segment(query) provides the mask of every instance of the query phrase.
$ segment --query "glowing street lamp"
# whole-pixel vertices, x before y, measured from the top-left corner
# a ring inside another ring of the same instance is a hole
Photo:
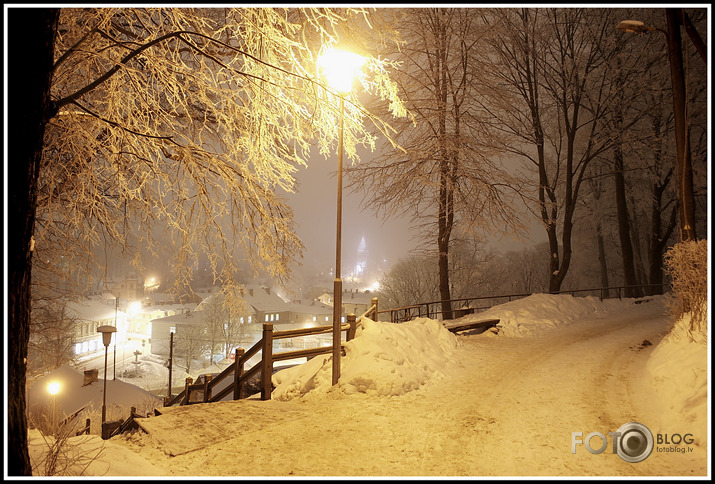
[[[337,185],[337,216],[336,239],[336,262],[334,286],[333,333],[333,352],[332,385],[336,384],[340,376],[341,336],[342,284],[341,275],[341,241],[342,207],[342,176],[343,154],[344,108],[344,97],[352,88],[354,78],[359,72],[364,60],[360,55],[350,52],[337,49],[329,49],[319,57],[318,62],[330,86],[338,91],[340,107]]]
[[[108,347],[111,342],[112,334],[117,331],[117,327],[106,325],[97,327],[98,332],[102,333],[103,343],[105,347],[104,383],[103,397],[102,412],[102,417],[101,421],[102,425],[102,429],[104,429],[104,425],[106,418],[106,409],[107,369],[107,365]],[[105,434],[102,430],[102,437],[104,438]]]
[[[59,392],[61,388],[61,384],[57,381],[53,381],[48,384],[47,388],[48,392],[52,395],[52,431],[53,433],[57,431],[56,426],[56,396]]]

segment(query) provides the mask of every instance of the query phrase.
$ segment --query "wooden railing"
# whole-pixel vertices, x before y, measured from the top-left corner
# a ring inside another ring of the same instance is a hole
[[[486,310],[496,305],[532,295],[534,293],[522,293],[518,294],[512,294],[451,299],[452,312],[455,319],[468,314]],[[628,286],[617,286],[587,289],[577,289],[554,292],[549,294],[569,294],[573,296],[579,294],[585,296],[591,295],[598,296],[601,300],[611,298],[634,297],[629,294],[655,293],[654,288],[663,292],[669,290],[670,284],[665,284]],[[378,314],[387,314],[389,322],[398,323],[408,321],[418,317],[424,317],[434,319],[442,319],[442,301],[434,301],[379,311]]]
[[[274,331],[272,322],[263,323],[262,338],[247,351],[237,347],[234,361],[214,378],[211,374],[204,375],[203,381],[194,384],[192,377],[187,377],[184,390],[172,398],[165,396],[164,406],[195,404],[220,401],[233,393],[233,400],[245,398],[245,388],[248,381],[261,373],[261,400],[267,400],[271,398],[272,386],[271,379],[275,362],[332,353],[332,346],[312,348],[273,353],[273,342],[276,340],[294,338],[313,335],[330,333],[334,330],[332,325],[290,330]],[[371,307],[364,313],[358,317],[353,314],[346,315],[346,323],[341,323],[341,332],[346,330],[346,342],[352,340],[355,336],[358,325],[363,317],[377,318],[378,299],[373,297]],[[260,352],[261,360],[246,372],[244,369],[249,360]],[[229,378],[233,379],[232,383],[215,393],[214,389]]]

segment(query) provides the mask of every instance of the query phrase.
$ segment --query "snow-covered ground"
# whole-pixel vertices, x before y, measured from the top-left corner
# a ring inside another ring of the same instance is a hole
[[[694,341],[686,334],[687,319],[674,323],[666,313],[663,296],[647,300],[605,300],[541,294],[510,302],[460,320],[500,318],[499,331],[450,333],[439,322],[425,318],[401,324],[366,321],[354,340],[348,342],[338,385],[331,386],[332,361],[328,355],[274,374],[276,388],[269,402],[254,398],[163,409],[163,415],[141,419],[149,434],[138,431],[103,440],[97,435],[74,436],[65,444],[71,459],[78,461],[73,471],[95,476],[436,476],[447,477],[488,476],[664,476],[709,477],[709,353],[706,339]],[[140,388],[162,388],[165,371],[161,362],[146,356],[134,384],[108,380],[107,396],[120,418],[128,416],[128,407],[146,405],[151,395]],[[612,433],[631,421],[646,425],[653,435],[652,453],[640,463],[627,462],[613,451]],[[34,469],[40,474],[50,439],[33,429],[29,436]],[[55,396],[56,411],[71,412],[88,401],[74,383],[73,391]],[[53,374],[36,381],[28,394],[29,406],[52,405],[45,388]],[[91,384],[95,409],[103,380]]]

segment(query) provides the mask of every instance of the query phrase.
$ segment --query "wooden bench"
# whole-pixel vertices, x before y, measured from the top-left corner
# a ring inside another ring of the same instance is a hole
[[[450,332],[456,333],[462,331],[476,329],[481,329],[485,330],[495,326],[500,322],[500,319],[490,319],[488,320],[476,321],[449,326],[445,324],[445,326]]]

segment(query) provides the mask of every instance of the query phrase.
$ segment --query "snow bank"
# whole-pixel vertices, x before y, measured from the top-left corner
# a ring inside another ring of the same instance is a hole
[[[535,294],[530,296],[493,307],[480,313],[465,317],[463,321],[490,319],[500,319],[498,326],[500,335],[511,336],[536,336],[547,330],[563,324],[568,324],[583,318],[598,318],[607,316],[609,306],[615,303],[624,304],[620,301],[602,301],[595,297],[575,297],[567,295]]]
[[[101,377],[95,382],[84,386],[84,373],[64,365],[39,378],[29,387],[27,395],[28,407],[28,415],[30,422],[39,422],[48,417],[52,411],[53,405],[56,417],[58,421],[85,407],[80,421],[86,417],[91,418],[94,425],[96,415],[100,415],[103,402],[104,381]],[[135,385],[118,380],[107,379],[107,397],[106,402],[107,420],[126,419],[129,415],[129,410],[133,405],[139,413],[146,413],[162,405],[162,399]],[[54,381],[60,384],[60,391],[53,397],[48,391],[48,385]]]
[[[373,321],[365,318],[354,339],[345,344],[345,355],[341,360],[341,376],[335,389],[349,395],[359,393],[378,396],[390,396],[401,395],[420,388],[432,379],[446,376],[457,364],[452,356],[457,347],[457,338],[438,321],[422,318],[399,324]],[[312,392],[323,393],[332,389],[332,356],[323,355],[312,359],[304,364],[275,373],[272,380],[276,386],[272,398],[279,400],[289,400]]]
[[[652,353],[647,364],[647,368],[658,392],[660,401],[670,410],[674,410],[683,418],[684,422],[692,423],[695,428],[706,428],[708,381],[707,371],[708,351],[707,337],[701,334],[691,333],[688,329],[690,325],[690,316],[687,314],[676,322],[671,330],[659,343]]]

